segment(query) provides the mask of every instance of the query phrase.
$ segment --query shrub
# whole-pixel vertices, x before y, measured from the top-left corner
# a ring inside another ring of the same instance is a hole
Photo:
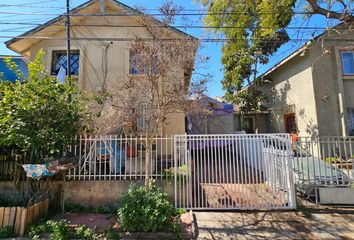
[[[9,238],[13,236],[14,231],[13,227],[9,226],[5,226],[7,227],[0,228],[0,238]]]
[[[37,225],[33,225],[29,227],[29,237],[32,239],[40,239],[40,235],[44,233],[50,233],[50,240],[65,240],[74,238],[75,239],[90,239],[94,240],[99,238],[94,229],[91,229],[83,225],[80,226],[75,229],[70,228],[68,220],[64,220],[56,221],[52,220],[44,221],[42,218]]]
[[[135,185],[131,185],[126,194],[123,196],[120,207],[118,211],[119,221],[123,230],[133,232],[155,232],[164,228],[170,221],[172,216],[176,214],[176,210],[168,199],[167,195],[161,188],[157,187],[153,181],[149,181],[148,190],[143,187],[139,187]]]
[[[81,225],[77,228],[76,229],[75,234],[77,238],[82,239],[99,239],[99,236],[96,234],[94,229],[91,229],[85,226],[85,225]]]

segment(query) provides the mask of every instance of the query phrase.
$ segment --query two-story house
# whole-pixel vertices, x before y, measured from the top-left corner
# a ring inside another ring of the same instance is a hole
[[[299,136],[345,136],[354,135],[354,32],[344,24],[340,25],[308,42],[260,76],[267,83],[259,87],[268,98],[264,105],[267,110],[259,114],[259,132],[272,133],[285,132],[292,133],[297,132]],[[239,127],[246,126],[254,128],[254,114],[241,116]]]
[[[115,0],[91,0],[70,11],[71,24],[70,28],[71,32],[71,74],[76,85],[82,90],[95,95],[101,94],[107,81],[120,81],[125,78],[129,74],[133,75],[139,73],[132,68],[131,63],[132,54],[130,50],[132,41],[137,38],[152,38],[147,29],[142,26],[142,17],[146,17],[143,13]],[[57,76],[61,68],[66,68],[67,61],[66,52],[67,47],[66,42],[66,38],[65,15],[61,15],[21,35],[6,42],[6,46],[10,49],[32,60],[41,48],[46,53],[45,58],[45,62],[48,73],[53,76]],[[165,122],[164,126],[159,126],[159,133],[164,135],[167,134],[183,134],[185,130],[184,119],[184,113],[179,112],[169,114]],[[191,71],[194,63],[190,61],[188,69],[177,66],[173,70],[176,76],[176,81],[180,81],[188,85],[191,77]],[[164,26],[167,38],[176,39],[194,39],[193,37],[175,28]],[[154,18],[156,26],[163,24]],[[108,94],[111,89],[107,89]],[[177,40],[175,44],[179,44]]]

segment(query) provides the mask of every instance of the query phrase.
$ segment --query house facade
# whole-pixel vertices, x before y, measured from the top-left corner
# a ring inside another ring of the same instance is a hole
[[[286,132],[291,133],[296,133],[300,136],[354,136],[354,32],[342,23],[328,33],[322,35],[307,43],[260,76],[266,83],[259,87],[267,97],[267,101],[263,103],[267,111],[259,114],[259,132],[270,133]],[[254,129],[254,114],[237,117],[240,122],[239,127],[245,126]]]
[[[108,81],[120,81],[125,78],[130,74],[139,77],[137,72],[132,70],[131,61],[132,55],[130,51],[131,42],[136,38],[152,38],[147,29],[142,27],[138,27],[141,22],[142,13],[114,0],[91,0],[70,11],[71,13],[71,73],[74,83],[82,90],[93,95],[97,95],[101,94],[105,91],[110,92],[110,89],[105,89]],[[5,43],[8,48],[32,60],[41,49],[46,53],[45,58],[46,69],[49,75],[56,77],[59,73],[61,68],[66,68],[66,40],[65,17],[66,16],[62,15]],[[184,119],[184,113],[179,112],[169,114],[165,122],[164,126],[159,126],[158,133],[163,135],[168,134],[183,134],[185,130]],[[166,28],[166,37],[175,39],[192,37],[174,28]],[[176,67],[175,72],[178,80],[188,84],[191,76],[183,69]],[[176,73],[176,69],[180,70]]]

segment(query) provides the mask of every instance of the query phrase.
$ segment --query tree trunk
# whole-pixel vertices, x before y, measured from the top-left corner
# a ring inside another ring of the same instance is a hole
[[[150,177],[151,164],[151,160],[152,142],[153,142],[151,137],[149,136],[147,136],[146,139],[146,154],[145,159],[146,157],[145,168],[145,189],[148,190],[148,186]]]

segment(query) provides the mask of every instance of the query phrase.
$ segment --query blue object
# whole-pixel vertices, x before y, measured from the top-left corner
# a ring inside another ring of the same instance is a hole
[[[5,80],[12,81],[10,82],[14,82],[17,80],[21,80],[23,79],[18,79],[16,75],[13,71],[8,68],[4,60],[5,60],[5,57],[12,57],[12,59],[11,60],[17,65],[19,70],[21,71],[25,78],[27,78],[28,74],[27,63],[23,57],[17,56],[0,56],[0,72],[4,74]]]
[[[109,148],[108,142],[106,142],[101,141],[96,143],[96,150],[98,155],[110,155],[110,163],[115,174],[116,173],[121,173],[122,168],[125,164],[126,157],[125,144],[120,145],[120,144],[115,141],[111,141],[111,149],[107,149]]]

